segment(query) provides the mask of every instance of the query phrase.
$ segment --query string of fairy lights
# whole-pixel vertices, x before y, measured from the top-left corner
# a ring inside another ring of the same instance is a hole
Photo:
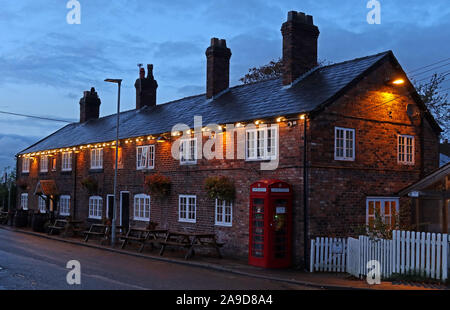
[[[50,156],[54,156],[59,153],[63,153],[72,152],[77,153],[81,151],[108,147],[112,148],[116,148],[116,142],[114,139],[113,141],[99,142],[66,147],[26,153],[18,155],[19,158],[32,158],[43,155]],[[119,140],[119,147],[135,143],[141,143],[145,141],[151,142],[154,141],[161,143],[167,142],[171,139],[168,137],[178,137],[182,135],[184,131],[172,131],[174,132],[157,135],[140,136],[122,139]],[[281,117],[257,120],[252,122],[238,122],[234,124],[234,128],[241,128],[251,124],[259,126],[273,122],[274,120],[278,123],[286,122],[292,120],[305,119],[305,114],[301,114],[300,116],[294,117]],[[224,132],[227,128],[227,124],[214,126],[217,128],[212,128],[208,126],[202,127],[201,131],[204,132],[212,131],[217,132],[219,131]],[[184,132],[188,135],[195,133],[195,129],[188,129]]]

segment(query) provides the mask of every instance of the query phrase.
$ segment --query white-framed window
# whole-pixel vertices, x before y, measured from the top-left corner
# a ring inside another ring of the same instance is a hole
[[[373,227],[377,214],[380,216],[385,224],[388,224],[391,229],[394,229],[398,223],[396,223],[397,218],[399,214],[399,197],[367,197],[366,202],[366,225]]]
[[[90,155],[91,169],[102,169],[103,167],[103,149],[101,148],[94,148],[96,149],[91,149]]]
[[[59,210],[59,214],[62,216],[70,216],[70,196],[68,195],[64,195],[60,196]]]
[[[72,169],[72,152],[63,152],[62,155],[62,171],[71,171]]]
[[[397,147],[398,153],[398,163],[403,164],[414,164],[414,136],[404,135],[398,135],[398,149]]]
[[[180,142],[180,163],[183,164],[196,164],[197,162],[197,139],[195,138],[189,138],[187,139],[182,139]]]
[[[196,221],[196,196],[194,195],[179,195],[179,222],[186,222],[195,223]]]
[[[23,156],[22,161],[22,173],[28,173],[30,170],[30,165],[31,159],[29,158],[24,158]]]
[[[40,158],[40,172],[48,172],[48,168],[49,158],[47,155],[41,155]]]
[[[355,129],[343,128],[339,127],[335,127],[335,154],[334,159],[338,160],[355,161]]]
[[[276,159],[277,155],[278,133],[277,126],[273,126],[269,127],[264,127],[256,129],[246,129],[246,160],[267,160]]]
[[[103,204],[103,200],[102,197],[96,196],[91,196],[89,199],[89,218],[96,219],[102,219]]]
[[[22,193],[21,196],[21,206],[22,210],[28,210],[28,193]]]
[[[148,169],[154,169],[155,163],[155,146],[153,145],[148,145],[144,146],[138,146],[136,149],[136,164],[137,170]]]
[[[232,209],[233,205],[232,202],[223,200],[216,199],[215,216],[215,224],[219,226],[227,226],[231,227],[232,225]]]
[[[140,221],[149,221],[150,219],[150,196],[145,194],[139,194],[134,196],[134,219]]]
[[[38,208],[41,213],[46,213],[47,210],[46,205],[46,196],[44,195],[40,196],[39,195],[38,202]]]

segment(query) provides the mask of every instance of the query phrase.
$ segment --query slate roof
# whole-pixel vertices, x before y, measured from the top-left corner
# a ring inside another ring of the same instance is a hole
[[[335,64],[316,68],[302,77],[290,87],[283,86],[281,78],[233,87],[214,100],[207,100],[205,94],[185,98],[152,107],[145,107],[139,110],[131,110],[120,113],[120,139],[170,132],[175,124],[182,123],[188,125],[193,128],[194,116],[202,116],[204,126],[210,123],[224,124],[273,117],[311,112],[334,98],[347,87],[386,57],[394,57],[391,51]],[[91,144],[115,140],[116,114],[81,123],[71,123],[19,153],[22,154],[87,144]]]

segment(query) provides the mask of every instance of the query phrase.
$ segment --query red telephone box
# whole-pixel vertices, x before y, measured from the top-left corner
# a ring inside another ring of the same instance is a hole
[[[288,183],[277,180],[262,180],[251,185],[250,192],[249,254],[249,264],[267,268],[285,268],[291,266],[291,255],[292,251],[291,244],[292,216],[292,188]]]

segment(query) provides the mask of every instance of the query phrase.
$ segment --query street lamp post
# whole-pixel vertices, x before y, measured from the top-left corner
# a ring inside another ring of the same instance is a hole
[[[117,184],[118,164],[118,160],[119,138],[119,132],[120,110],[120,97],[121,85],[122,79],[105,79],[105,82],[115,83],[118,84],[118,99],[117,108],[116,131],[116,147],[115,163],[114,186],[114,198],[113,217],[111,225],[111,246],[115,247],[116,231],[116,225],[117,203]]]

